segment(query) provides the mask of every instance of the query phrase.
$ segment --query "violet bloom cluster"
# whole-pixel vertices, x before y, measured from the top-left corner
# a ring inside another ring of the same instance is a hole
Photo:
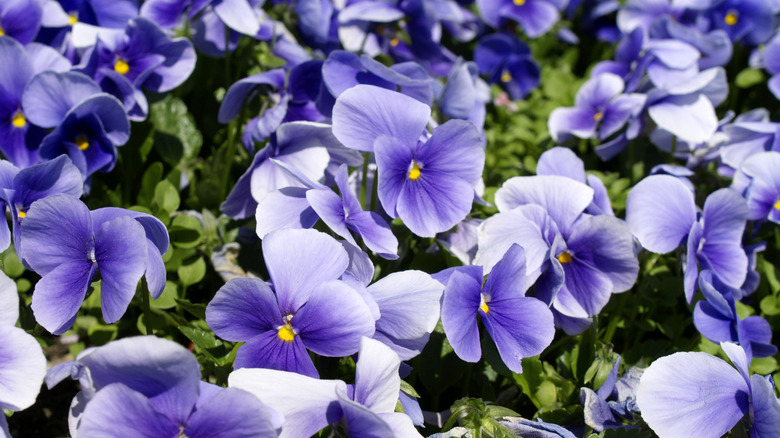
[[[735,344],[724,342],[721,347],[737,369],[720,359],[703,352],[681,352],[655,360],[643,374],[637,392],[637,403],[642,413],[643,420],[662,438],[682,436],[721,436],[727,433],[741,420],[745,418],[751,438],[766,438],[780,435],[780,400],[776,399],[774,385],[771,380],[756,374],[748,375],[749,362],[743,349]]]
[[[626,221],[642,246],[649,251],[662,254],[670,252],[684,244],[687,250],[683,263],[685,296],[688,303],[692,302],[700,266],[711,271],[730,287],[740,289],[745,281],[748,270],[748,257],[742,246],[742,237],[748,217],[748,209],[745,201],[737,192],[730,189],[720,189],[707,196],[702,212],[698,212],[695,204],[694,195],[688,187],[677,178],[669,175],[652,175],[639,182],[628,195],[626,206]]]
[[[519,24],[526,35],[532,38],[536,38],[547,32],[560,19],[560,12],[565,6],[567,2],[560,0],[478,0],[476,3],[481,16],[486,23],[495,28],[499,28],[508,21],[513,21]]]
[[[74,397],[69,413],[69,429],[72,437],[122,437],[133,436],[149,438],[184,436],[192,438],[234,438],[269,438],[278,436],[277,430],[283,419],[250,393],[236,388],[223,388],[201,381],[200,366],[192,353],[180,345],[168,340],[149,336],[139,336],[114,341],[104,346],[86,349],[79,354],[76,360],[52,367],[45,377],[49,389],[69,376],[81,383],[81,391]]]
[[[108,208],[91,211],[75,197],[59,194],[40,199],[32,204],[21,224],[22,260],[42,277],[35,285],[31,307],[38,323],[53,334],[62,334],[71,327],[95,275],[99,273],[101,280],[101,305],[105,322],[112,323],[122,317],[135,293],[137,283],[145,273],[154,298],[160,295],[165,285],[165,270],[161,255],[168,251],[168,239],[166,227],[153,216],[116,208]]]
[[[432,237],[437,233],[449,229],[465,218],[476,195],[475,188],[480,184],[484,158],[484,142],[475,126],[469,122],[461,120],[451,120],[437,127],[430,134],[425,130],[430,118],[431,108],[402,94],[369,85],[358,85],[344,92],[337,100],[333,110],[333,133],[347,148],[374,153],[378,171],[378,197],[384,210],[392,217],[400,217],[412,232],[422,237]]]
[[[586,211],[594,202],[594,190],[582,183],[571,178],[551,174],[528,177],[513,177],[496,192],[496,202],[499,212],[481,224],[478,233],[478,250],[474,262],[491,270],[515,242],[525,249],[527,273],[535,283],[536,297],[551,305],[557,325],[570,334],[579,333],[591,323],[590,317],[599,313],[613,293],[623,292],[631,288],[636,280],[639,268],[632,235],[626,223],[608,214],[590,215]]]
[[[394,412],[399,396],[401,381],[399,374],[400,360],[390,348],[375,340],[364,338],[360,341],[354,386],[339,380],[318,380],[307,376],[276,370],[244,368],[231,373],[228,379],[229,387],[246,390],[283,415],[285,420],[281,427],[280,438],[294,438],[312,435],[329,425],[343,428],[349,437],[379,436],[393,438],[422,437],[415,428],[410,417],[403,413]]]
[[[23,410],[33,405],[41,388],[41,384],[46,373],[46,359],[39,343],[35,338],[20,328],[15,326],[19,317],[19,298],[15,282],[0,271],[0,335],[4,341],[0,345],[0,408],[15,411]],[[4,412],[0,417],[0,435],[4,438],[11,438]]]
[[[740,191],[746,199],[749,213],[747,219],[755,221],[768,220],[775,223],[780,223],[780,153],[774,151],[757,153],[744,160],[740,166],[738,174],[735,178],[732,187]]]
[[[503,361],[512,372],[522,373],[521,359],[540,354],[552,341],[555,332],[553,316],[547,305],[536,298],[524,296],[530,284],[526,275],[526,261],[523,248],[514,243],[500,261],[494,266],[483,287],[482,267],[476,266],[457,268],[437,274],[437,279],[446,284],[442,304],[442,325],[451,346],[460,358],[469,362],[477,362],[481,356],[481,351],[477,315],[494,341]]]

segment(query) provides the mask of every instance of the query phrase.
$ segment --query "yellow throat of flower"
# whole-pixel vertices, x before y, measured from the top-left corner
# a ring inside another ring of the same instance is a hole
[[[572,255],[567,251],[563,251],[557,258],[559,262],[563,264],[567,264],[571,262],[572,260]]]
[[[738,22],[738,13],[735,11],[730,11],[725,15],[724,20],[725,24],[729,26],[733,26],[737,24]]]
[[[21,128],[25,127],[27,123],[25,117],[20,110],[18,110],[12,119],[12,125],[17,128]]]
[[[291,324],[288,321],[285,325],[281,326],[278,330],[278,338],[286,342],[292,342],[295,336],[295,332],[294,332]]]
[[[89,145],[89,141],[86,136],[82,135],[79,135],[75,140],[74,142],[80,150],[84,151],[84,150],[88,149]]]
[[[413,180],[417,180],[420,177],[421,173],[420,168],[416,162],[413,162],[412,168],[409,171],[408,175],[409,179]]]
[[[128,63],[122,59],[118,58],[115,63],[114,66],[114,70],[118,73],[124,75],[126,75],[129,71],[130,67]]]

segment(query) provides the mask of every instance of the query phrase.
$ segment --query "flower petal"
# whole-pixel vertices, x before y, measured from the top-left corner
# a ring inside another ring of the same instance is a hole
[[[274,294],[268,285],[260,279],[252,278],[234,278],[229,281],[218,290],[206,309],[206,322],[216,335],[223,339],[235,342],[246,341],[257,335],[285,325]]]

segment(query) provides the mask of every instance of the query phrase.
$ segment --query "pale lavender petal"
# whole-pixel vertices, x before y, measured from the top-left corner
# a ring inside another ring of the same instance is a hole
[[[346,393],[338,391],[337,395],[350,437],[359,438],[374,438],[395,437],[392,430],[378,415],[370,409],[360,404],[349,399]]]
[[[144,229],[137,221],[129,217],[119,217],[101,225],[96,234],[95,253],[95,258],[101,274],[101,306],[104,318],[107,323],[116,322],[125,312],[131,300],[135,294],[136,286],[146,270],[147,248],[147,241]]]
[[[604,107],[613,97],[623,92],[624,88],[624,82],[619,76],[609,73],[605,73],[596,76],[587,81],[579,90],[576,95],[575,104],[578,107],[597,109]]]
[[[477,362],[481,356],[481,349],[479,337],[479,331],[476,318],[480,304],[480,294],[481,284],[466,274],[456,271],[451,276],[446,286],[443,297],[441,315],[443,328],[451,345],[458,356],[466,362]]]
[[[389,413],[394,411],[398,398],[398,393],[400,389],[400,378],[399,374],[400,358],[387,346],[378,341],[363,337],[360,342],[360,347],[355,374],[354,400],[376,413]]]
[[[684,291],[688,304],[692,303],[698,278],[698,262],[697,249],[702,237],[702,228],[698,222],[694,222],[688,235],[688,240],[686,244],[686,258],[683,265],[684,277]]]
[[[688,234],[692,225],[696,220],[696,208],[692,193],[686,186],[675,177],[667,175],[654,175],[641,180],[630,192],[626,202],[626,220],[632,232],[639,240],[643,247],[652,252],[659,253],[667,253],[677,248]]]
[[[536,171],[537,175],[555,175],[568,177],[580,182],[585,182],[586,178],[584,164],[582,160],[570,149],[562,147],[555,147],[544,152],[539,158]]]
[[[31,123],[46,128],[56,127],[65,117],[69,110],[74,107],[85,99],[102,91],[94,81],[84,74],[73,72],[58,73],[52,72],[44,72],[35,76],[25,88],[22,104],[25,115]]]
[[[195,411],[189,419],[184,431],[184,435],[189,438],[274,438],[278,436],[271,420],[271,415],[266,407],[257,397],[246,391],[236,388],[226,388],[215,395]]]
[[[750,363],[745,352],[744,348],[732,342],[721,342],[720,345],[727,356],[735,366],[737,370],[744,380],[746,385],[750,386],[749,369]]]
[[[337,391],[346,392],[346,384],[339,380],[320,380],[302,375],[275,370],[261,369],[241,369],[231,373],[228,378],[229,387],[239,388],[250,392],[262,401],[265,405],[270,406],[284,416],[285,421],[279,438],[298,438],[312,435],[329,424],[338,422],[342,415],[336,395]]]
[[[717,129],[718,125],[718,120],[711,101],[703,94],[675,97],[665,99],[661,102],[650,106],[647,113],[659,127],[671,133],[682,140],[694,144],[704,142],[711,138]]]
[[[374,141],[378,136],[387,135],[396,138],[404,144],[415,145],[426,126],[430,116],[430,107],[414,99],[396,92],[369,85],[358,85],[346,91],[337,99],[333,109],[333,132],[337,139],[349,148],[370,152],[374,151]]]
[[[408,172],[414,156],[413,148],[416,142],[407,144],[396,138],[385,135],[381,135],[373,143],[378,173],[378,197],[384,210],[392,217],[397,217],[397,205],[400,194],[408,178]]]
[[[116,438],[132,436],[142,438],[175,437],[179,431],[178,425],[171,419],[157,410],[144,395],[120,383],[114,383],[103,388],[87,403],[78,427],[79,436],[87,437],[92,436],[98,436],[110,438]]]
[[[576,107],[560,107],[553,110],[548,121],[548,130],[555,141],[564,141],[571,135],[581,138],[595,138],[598,123],[595,118],[595,111],[588,109],[584,109]]]
[[[699,436],[721,436],[730,430],[748,411],[749,387],[740,374],[724,361],[705,353],[697,352],[683,352],[661,358],[656,361],[644,372],[637,393],[637,402],[644,420],[660,437]]]
[[[319,219],[316,212],[312,209],[306,197],[308,189],[300,187],[285,187],[268,193],[257,206],[255,215],[256,221],[256,233],[262,240],[268,234],[281,229],[292,228],[300,229],[313,227]]]
[[[750,378],[752,393],[752,398],[753,410],[751,418],[752,425],[750,432],[752,438],[767,438],[780,436],[780,402],[775,395],[775,391],[771,383],[759,375],[755,374]]]
[[[0,336],[4,340],[0,348],[0,399],[0,407],[16,411],[25,409],[33,405],[42,385],[46,370],[46,360],[40,345],[36,339],[21,329],[13,326],[0,325]]]
[[[530,285],[526,280],[526,262],[524,249],[515,242],[507,251],[499,262],[493,267],[484,286],[484,292],[492,300],[500,300],[506,298],[510,298],[524,296],[526,291]]]
[[[215,334],[223,339],[235,342],[246,341],[257,335],[274,329],[285,324],[274,294],[266,283],[259,279],[253,278],[234,278],[229,281],[218,290],[206,309],[206,321]]]
[[[463,179],[473,185],[477,185],[481,180],[482,172],[485,158],[484,143],[480,133],[474,125],[464,120],[451,120],[435,128],[431,137],[419,150],[415,158],[421,165],[421,179],[426,175],[426,167],[431,170]]]
[[[290,230],[278,230],[266,236],[262,243],[264,257],[277,297],[282,314],[293,314],[307,301],[312,289],[326,281],[337,279],[347,268],[349,261],[346,251],[335,239],[323,233],[313,230]]]
[[[369,337],[373,335],[375,328],[374,319],[368,306],[356,291],[344,282],[338,281],[328,281],[314,287],[307,302],[295,315],[290,322],[294,329],[298,331],[301,339],[308,349],[323,356],[340,357],[349,355],[358,351],[360,340],[363,336]]]
[[[496,192],[495,201],[499,211],[505,212],[521,205],[534,204],[542,206],[552,218],[565,236],[576,219],[593,200],[593,190],[582,182],[575,181],[570,178],[552,175],[542,175],[529,177],[513,177],[506,181],[500,189]]]
[[[408,360],[419,354],[439,320],[440,306],[440,300],[444,289],[443,285],[424,272],[411,270],[391,273],[368,287],[368,292],[375,300],[379,308],[381,316],[376,322],[376,331],[375,338],[385,342],[404,360]]]
[[[247,0],[218,0],[213,3],[213,10],[222,21],[230,28],[238,32],[251,36],[255,36],[260,29],[260,22],[251,5]]]
[[[4,273],[0,271],[0,326],[15,326],[16,323],[19,317],[19,297],[16,284],[14,280],[10,278]]]
[[[531,273],[539,269],[547,259],[550,247],[538,225],[527,218],[524,210],[533,209],[545,214],[543,208],[535,205],[531,205],[506,212],[496,214],[486,220],[480,226],[478,230],[478,249],[473,264],[484,266],[486,274],[494,267],[513,243],[521,244],[525,250],[526,262],[526,272]]]
[[[734,341],[736,337],[736,325],[733,319],[723,315],[706,301],[699,301],[694,309],[693,315],[694,321],[694,325],[699,332],[710,341],[717,343],[725,341]]]

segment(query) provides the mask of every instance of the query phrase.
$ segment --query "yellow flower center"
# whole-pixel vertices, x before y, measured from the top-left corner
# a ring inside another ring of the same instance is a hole
[[[72,26],[78,22],[77,13],[75,12],[73,12],[69,14],[69,25]]]
[[[295,336],[295,332],[294,332],[291,324],[288,321],[285,325],[281,326],[278,330],[278,337],[282,340],[286,342],[292,342]]]
[[[114,66],[114,70],[118,73],[125,75],[129,72],[130,67],[128,63],[122,59],[118,58],[115,63]]]
[[[2,26],[1,24],[0,27],[0,36],[4,36],[6,35],[5,31]]]
[[[79,135],[75,140],[74,142],[80,150],[84,151],[85,150],[89,147],[89,140],[83,135]]]
[[[571,262],[572,260],[572,255],[567,251],[563,251],[557,258],[559,262],[563,264],[567,264]]]
[[[724,20],[725,24],[729,25],[730,26],[734,26],[738,21],[738,13],[734,10],[730,11],[725,15]]]
[[[18,110],[12,119],[12,125],[17,128],[21,128],[25,127],[27,123],[25,117],[20,110]]]
[[[512,77],[510,73],[506,70],[505,69],[502,73],[500,80],[505,83],[512,81]]]
[[[18,215],[18,217],[22,219],[26,217],[26,212],[25,212],[21,210],[19,210]]]
[[[416,162],[413,162],[412,168],[410,170],[408,174],[409,179],[413,180],[417,180],[420,177],[421,173],[420,168]]]
[[[603,113],[600,111],[593,115],[593,119],[597,122],[601,120],[603,117]]]
[[[513,0],[513,3],[517,6],[521,6],[525,4],[526,2],[526,0]]]
[[[394,37],[390,42],[390,45],[393,47],[397,47],[400,42],[400,41],[398,37]]]
[[[479,308],[481,310],[485,313],[487,314],[489,312],[489,308],[486,302],[483,301],[480,305]]]
[[[778,210],[780,210],[780,197],[778,197],[778,198],[775,204],[774,203],[774,208]]]

